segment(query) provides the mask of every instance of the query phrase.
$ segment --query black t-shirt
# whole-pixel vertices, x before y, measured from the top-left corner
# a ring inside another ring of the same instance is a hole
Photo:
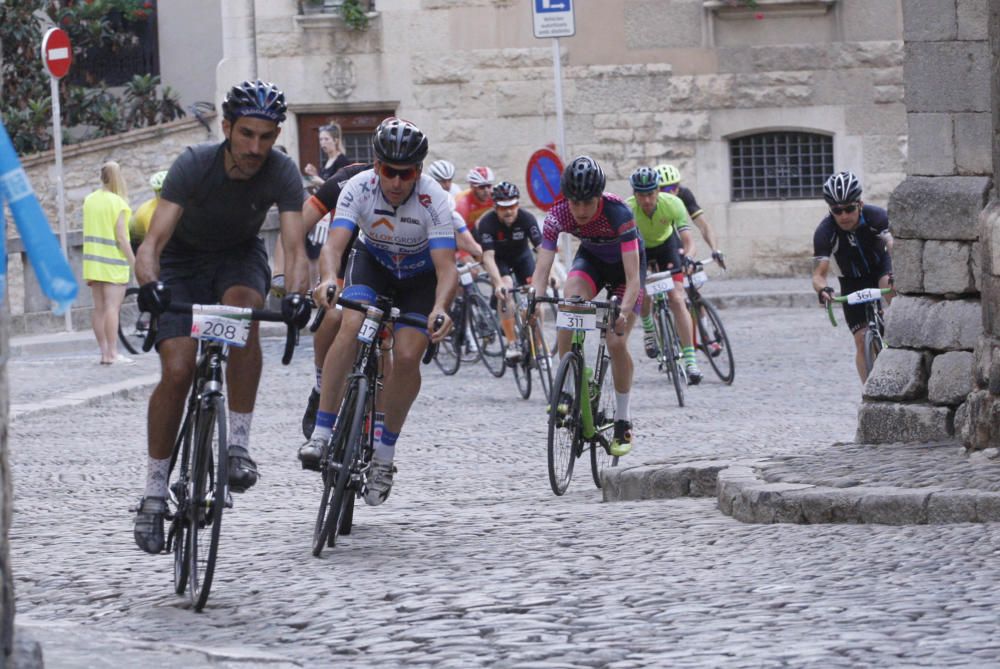
[[[692,191],[686,187],[680,186],[675,195],[682,200],[689,215],[692,219],[701,214],[702,213],[702,209],[699,205]]]
[[[843,277],[855,278],[880,276],[891,269],[891,262],[883,233],[889,232],[889,220],[885,209],[872,205],[863,205],[858,226],[854,231],[846,232],[840,228],[829,213],[821,222],[814,233],[814,256],[818,261],[834,257]]]
[[[326,161],[324,161],[324,165],[319,171],[319,176],[325,181],[333,177],[337,172],[350,164],[350,162],[346,155],[340,153],[334,160],[332,164],[329,168],[325,167]]]
[[[517,258],[527,250],[529,242],[532,247],[536,247],[543,241],[536,217],[524,209],[519,209],[516,218],[510,227],[503,224],[499,219],[495,211],[491,210],[482,216],[477,223],[477,230],[483,250],[494,250],[497,257],[510,260]]]
[[[329,212],[334,212],[343,187],[352,177],[361,172],[372,168],[372,164],[355,163],[347,165],[339,170],[328,179],[324,183],[309,201],[314,207],[324,215]],[[360,226],[355,226],[352,236],[341,257],[338,277],[343,279],[349,254],[360,231]]]
[[[225,143],[188,146],[170,167],[160,197],[183,208],[183,212],[171,238],[164,249],[164,253],[183,254],[197,252],[213,252],[239,247],[255,239],[271,206],[277,204],[280,212],[301,211],[304,193],[298,170],[291,157],[272,149],[258,172],[248,180],[231,179],[226,175],[224,161]]]

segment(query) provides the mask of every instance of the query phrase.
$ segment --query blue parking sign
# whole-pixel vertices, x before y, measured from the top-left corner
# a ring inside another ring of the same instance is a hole
[[[571,4],[571,0],[535,0],[535,6],[536,12],[542,13],[553,12],[563,12],[572,11]]]
[[[573,36],[575,32],[574,10],[572,0],[534,0],[532,7],[534,36],[538,38],[556,38]]]

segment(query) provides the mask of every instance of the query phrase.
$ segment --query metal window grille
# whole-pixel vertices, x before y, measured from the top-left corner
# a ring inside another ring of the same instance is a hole
[[[370,163],[374,161],[374,155],[371,140],[372,135],[371,132],[359,133],[350,133],[344,132],[342,136],[343,150],[348,159],[352,162]]]
[[[115,28],[128,34],[130,38],[124,46],[114,47],[104,43],[87,49],[79,54],[69,75],[69,80],[72,85],[93,86],[100,82],[108,86],[120,86],[130,81],[133,75],[160,74],[157,19],[156,18],[156,0],[152,0],[153,6],[150,16],[145,19],[136,19],[122,15],[117,9],[110,12],[105,20]]]
[[[833,140],[831,136],[805,132],[764,132],[730,140],[732,201],[743,201],[789,199],[809,199],[822,197],[822,186],[826,178],[833,173]]]

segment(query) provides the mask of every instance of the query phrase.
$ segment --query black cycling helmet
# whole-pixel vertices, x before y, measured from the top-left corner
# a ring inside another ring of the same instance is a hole
[[[603,193],[606,180],[603,170],[594,159],[588,156],[578,156],[564,170],[561,180],[561,191],[564,197],[570,200],[579,201],[587,200],[594,197],[599,196]]]
[[[383,120],[375,130],[372,137],[372,144],[376,158],[383,162],[406,165],[414,165],[422,163],[428,152],[428,142],[426,136],[415,125],[408,121],[394,117],[390,117]]]
[[[492,189],[492,196],[495,206],[511,206],[518,203],[520,195],[518,187],[513,183],[506,181],[501,181]]]
[[[829,177],[823,186],[823,197],[829,205],[847,204],[860,201],[862,193],[862,186],[856,175],[849,171],[844,171]]]
[[[640,193],[647,193],[657,191],[659,187],[659,176],[657,172],[654,168],[647,166],[643,166],[636,169],[630,177],[630,181],[633,191]]]
[[[222,105],[222,110],[224,118],[231,122],[240,117],[247,116],[265,119],[280,124],[285,120],[287,108],[284,93],[272,83],[258,80],[253,82],[245,81],[235,86],[227,93]]]

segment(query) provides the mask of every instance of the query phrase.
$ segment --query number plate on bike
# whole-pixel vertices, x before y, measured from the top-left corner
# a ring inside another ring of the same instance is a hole
[[[671,276],[645,285],[646,286],[646,290],[649,295],[654,295],[666,293],[672,290],[674,286],[674,282]]]
[[[852,305],[861,304],[875,301],[881,299],[881,290],[877,288],[867,288],[850,293],[847,297],[847,304]]]
[[[244,347],[247,343],[250,331],[252,310],[248,308],[237,307],[222,305],[192,305],[192,321],[191,336],[198,339],[218,341],[235,347]]]
[[[558,306],[557,323],[557,329],[577,330],[584,331],[597,329],[597,323],[596,306],[588,304],[577,304],[561,303]]]
[[[470,272],[460,272],[459,276],[461,285],[466,286],[472,285],[474,282],[474,278]]]
[[[370,318],[365,318],[358,333],[357,339],[366,344],[371,344],[375,339],[378,333],[379,325],[378,320]]]

